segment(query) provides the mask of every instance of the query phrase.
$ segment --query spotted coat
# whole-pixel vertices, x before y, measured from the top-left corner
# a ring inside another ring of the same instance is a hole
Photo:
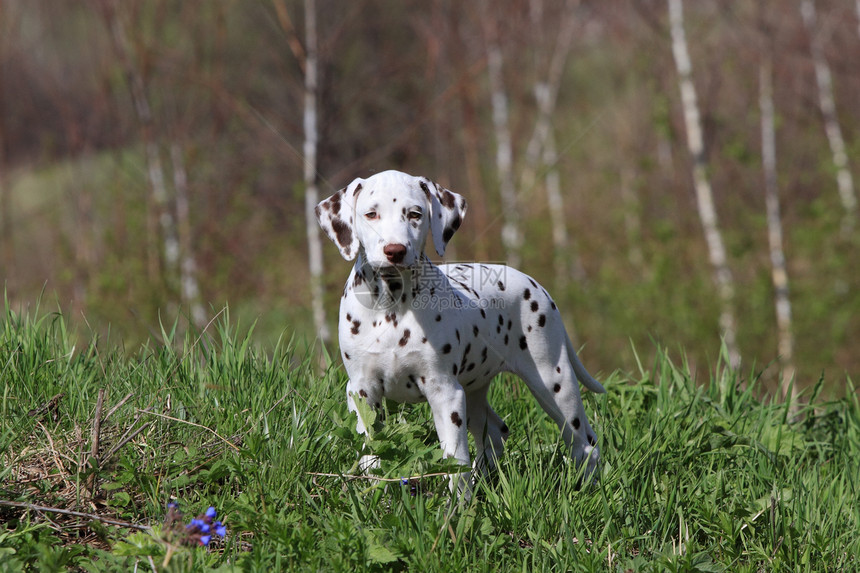
[[[586,418],[577,381],[596,393],[605,389],[588,374],[575,353],[553,298],[532,278],[507,266],[481,263],[433,264],[424,253],[425,241],[431,236],[440,257],[466,213],[464,198],[426,179],[390,170],[352,183],[315,208],[322,227],[347,259],[356,261],[343,291],[339,319],[340,350],[349,378],[347,393],[349,409],[356,412],[355,400],[363,399],[377,409],[385,398],[397,402],[429,402],[444,454],[469,465],[468,433],[474,437],[477,455],[475,465],[481,472],[493,467],[502,452],[509,428],[487,402],[488,385],[499,372],[510,372],[522,377],[541,406],[558,425],[573,459],[593,477],[599,458],[596,435]],[[472,480],[462,473],[452,477],[452,486],[468,494]],[[358,432],[367,431],[359,415]]]

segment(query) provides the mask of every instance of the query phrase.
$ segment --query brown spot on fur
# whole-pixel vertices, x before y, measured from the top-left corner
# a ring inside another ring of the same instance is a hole
[[[340,218],[334,218],[332,221],[332,230],[334,231],[338,244],[345,249],[348,254],[351,252],[352,234],[352,228]]]
[[[403,346],[405,346],[408,342],[411,333],[409,329],[405,329],[402,338],[399,340],[398,345],[402,347]]]
[[[451,415],[452,424],[453,422],[456,426],[461,427],[463,422],[458,412],[453,412]]]
[[[455,206],[455,198],[454,194],[446,189],[443,189],[439,198],[442,205],[449,209],[453,209]]]

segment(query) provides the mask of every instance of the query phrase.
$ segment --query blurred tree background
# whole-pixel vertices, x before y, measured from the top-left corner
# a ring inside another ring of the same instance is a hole
[[[778,200],[791,314],[792,360],[801,387],[825,377],[834,393],[844,391],[845,376],[860,376],[860,229],[845,186],[860,165],[860,3],[838,0],[684,1],[683,20],[705,151],[691,155],[666,0],[333,1],[256,0],[0,0],[0,275],[13,310],[57,305],[83,329],[130,348],[159,332],[159,321],[203,325],[224,306],[268,343],[286,331],[313,340],[303,175],[306,7],[316,3],[318,58],[318,186],[322,198],[358,177],[391,168],[427,176],[468,198],[470,214],[450,246],[448,260],[522,261],[519,266],[550,288],[591,371],[636,370],[636,354],[646,363],[655,341],[685,353],[693,368],[706,368],[719,358],[722,305],[694,192],[694,165],[707,174],[733,285],[738,347],[744,372],[761,372],[771,389],[778,389],[781,364],[762,149],[762,77],[771,79]],[[331,325],[349,265],[326,243],[324,273],[327,317]],[[834,123],[844,145],[840,156]]]

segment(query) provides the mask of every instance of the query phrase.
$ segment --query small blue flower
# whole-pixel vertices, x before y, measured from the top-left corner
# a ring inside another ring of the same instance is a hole
[[[216,534],[222,538],[226,536],[226,526],[223,525],[220,521],[216,521],[214,524]]]
[[[401,477],[401,485],[404,486],[409,484],[409,479],[404,477]]]
[[[199,541],[201,546],[206,546],[210,543],[211,537],[211,535],[202,535],[204,536],[200,536]]]
[[[210,506],[205,513],[205,516],[211,518],[209,519],[213,519],[215,518],[217,514],[216,510],[214,506]]]

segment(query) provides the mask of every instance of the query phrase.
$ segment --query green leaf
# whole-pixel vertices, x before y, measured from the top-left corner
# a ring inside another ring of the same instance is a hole
[[[376,543],[371,543],[368,549],[368,558],[375,563],[391,563],[398,560],[399,556],[383,545]]]

